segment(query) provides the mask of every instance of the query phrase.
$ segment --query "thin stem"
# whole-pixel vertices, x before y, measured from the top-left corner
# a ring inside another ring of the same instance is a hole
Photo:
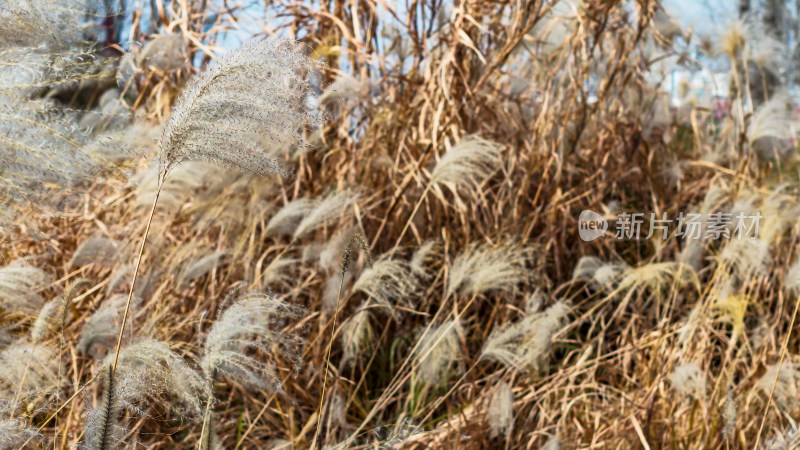
[[[768,398],[767,404],[764,411],[753,449],[757,449],[759,444],[761,434],[763,430],[773,394],[776,387],[783,361],[786,355],[788,345],[796,318],[798,311],[798,307],[800,307],[800,296],[796,301],[793,313],[788,332],[783,344],[776,374]]]
[[[116,368],[121,347],[125,327],[128,316],[138,274],[147,238],[162,187],[166,178],[166,174],[160,177],[157,190],[155,196],[141,241],[140,249],[138,255],[125,308],[119,334],[114,357],[111,369],[112,377]]]
[[[431,183],[429,183],[424,190],[420,196],[420,197],[403,228],[400,235],[397,240],[395,245],[389,253],[390,255],[394,253],[399,246],[403,238],[420,207],[430,189]]]
[[[340,285],[337,297],[336,307],[334,313],[333,323],[330,337],[327,352],[323,382],[322,391],[320,399],[319,411],[317,417],[317,422],[315,434],[311,446],[312,450],[316,448],[319,435],[326,388],[329,370],[332,347],[335,336],[335,332],[341,297],[341,292],[343,287],[345,271],[342,271]]]

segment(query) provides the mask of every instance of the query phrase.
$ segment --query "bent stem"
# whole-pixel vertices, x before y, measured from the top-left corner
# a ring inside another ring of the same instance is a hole
[[[336,307],[334,313],[332,328],[328,346],[325,366],[325,370],[318,414],[315,434],[311,446],[312,450],[316,448],[317,443],[320,431],[322,418],[322,413],[329,370],[332,347],[335,336],[336,327],[341,297],[341,293],[343,286],[345,272],[342,270],[340,285],[337,297]]]
[[[121,347],[125,327],[128,316],[138,274],[146,242],[160,193],[163,186],[166,174],[159,177],[158,187],[155,196],[141,241],[140,249],[138,255],[132,278],[128,297],[127,299],[119,334],[111,370],[112,377],[116,368]]]

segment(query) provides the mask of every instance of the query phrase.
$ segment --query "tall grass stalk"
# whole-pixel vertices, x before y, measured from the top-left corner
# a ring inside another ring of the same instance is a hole
[[[800,307],[800,296],[796,301],[786,338],[783,343],[776,373],[774,380],[772,384],[765,408],[761,420],[753,449],[757,450],[763,430],[770,405],[779,377],[781,368],[786,355],[790,338],[792,334],[794,324],[796,320],[797,314]]]
[[[131,302],[134,294],[135,286],[146,242],[152,222],[160,193],[163,186],[163,183],[166,177],[166,172],[159,177],[158,188],[155,195],[141,240],[140,246],[132,277],[129,291],[124,311],[121,325],[114,356],[110,371],[110,377],[113,377],[117,364],[121,347],[126,323],[129,313]]]

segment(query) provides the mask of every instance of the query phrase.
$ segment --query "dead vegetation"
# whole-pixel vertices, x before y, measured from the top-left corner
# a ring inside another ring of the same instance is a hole
[[[77,55],[93,54],[92,64],[27,63],[21,55],[40,28],[59,33],[80,16],[57,11],[38,22],[30,7],[56,8],[48,2],[16,1],[0,15],[24,30],[0,45],[0,156],[7,163],[0,171],[4,201],[0,270],[0,447],[173,448],[732,448],[792,448],[798,442],[800,337],[794,329],[800,276],[798,249],[798,164],[791,126],[795,119],[782,91],[780,47],[738,19],[706,47],[651,2],[411,1],[402,9],[377,0],[325,4],[270,1],[268,23],[249,17],[246,8],[204,9],[199,1],[176,2],[156,11],[128,10],[132,36],[148,43],[108,58],[70,33]],[[689,239],[670,231],[647,239],[579,239],[577,218],[587,208],[613,220],[621,212],[763,215],[758,239]],[[687,93],[676,107],[663,89],[670,66],[696,64],[696,48],[729,62],[731,107],[715,118],[713,108]],[[220,31],[231,28],[259,35],[221,58]],[[33,55],[48,55],[56,44],[48,36]],[[64,127],[84,121],[90,129]]]

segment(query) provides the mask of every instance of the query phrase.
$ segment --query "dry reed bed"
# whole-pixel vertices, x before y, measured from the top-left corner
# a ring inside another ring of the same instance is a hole
[[[659,55],[683,55],[676,27],[652,4],[503,2],[469,2],[453,7],[416,1],[403,13],[371,0],[316,11],[301,3],[273,2],[282,28],[300,30],[313,55],[323,61],[319,99],[328,114],[322,128],[296,135],[303,111],[269,116],[264,143],[248,123],[276,106],[256,101],[230,109],[224,92],[242,103],[250,83],[270,83],[256,67],[232,91],[195,88],[217,82],[213,72],[203,72],[185,97],[243,118],[209,131],[220,115],[197,117],[186,100],[175,108],[163,137],[140,143],[145,154],[160,154],[159,168],[124,154],[127,166],[137,168],[131,184],[115,170],[81,183],[76,195],[41,185],[50,201],[35,208],[26,203],[4,232],[0,278],[2,321],[0,445],[44,444],[107,448],[112,437],[152,448],[291,448],[317,445],[458,448],[752,448],[758,438],[768,448],[790,448],[798,438],[789,421],[798,417],[798,340],[789,330],[798,289],[795,156],[783,152],[788,115],[774,86],[759,89],[749,78],[776,69],[778,62],[749,56],[765,37],[749,24],[733,24],[714,50],[735,62],[731,114],[717,122],[689,97],[671,118],[663,113],[665,99],[648,75],[661,71]],[[577,215],[586,208],[607,212],[760,212],[763,217],[760,240],[692,243],[680,239],[582,242],[577,235]],[[138,111],[161,123],[175,93],[164,86],[185,80],[155,73],[136,86]],[[155,196],[160,197],[141,262],[116,375],[109,375],[141,237]],[[292,177],[243,173],[230,167],[266,172],[294,171]],[[759,95],[776,97],[751,111]],[[219,131],[242,130],[234,140]]]

